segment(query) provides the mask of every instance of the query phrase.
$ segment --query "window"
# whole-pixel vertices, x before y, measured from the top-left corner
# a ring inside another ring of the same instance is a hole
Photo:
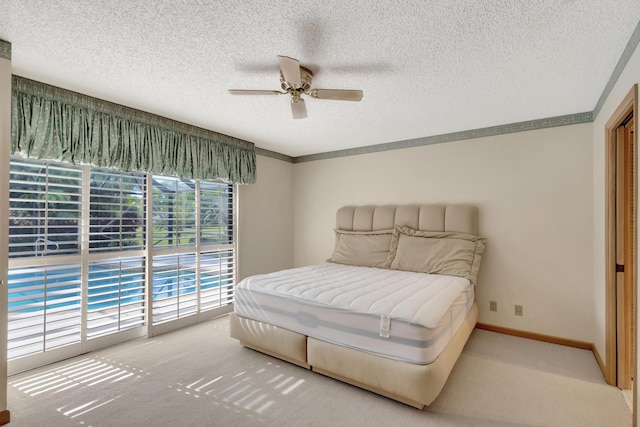
[[[200,293],[201,297],[201,310],[207,310],[222,307],[227,305],[233,302],[234,278],[234,251],[231,249],[217,251],[205,252],[201,254],[200,262],[201,270],[201,289]]]
[[[157,248],[182,246],[195,244],[196,236],[196,196],[195,192],[196,184],[194,180],[171,178],[153,178],[153,246]]]
[[[10,258],[70,254],[80,254],[80,233],[82,178],[82,172],[80,168],[24,160],[12,159],[10,170],[10,202],[9,249]]]
[[[10,170],[9,270],[8,279],[8,359],[51,350],[61,346],[81,342],[81,279],[79,262],[62,262],[50,264],[43,260],[54,255],[78,255],[80,251],[80,236],[82,173],[81,168],[16,159],[12,160]]]
[[[120,172],[95,168],[91,170],[90,183],[90,223],[89,246],[91,252],[122,250],[137,250],[145,248],[144,232],[146,179],[143,174]]]
[[[235,269],[233,186],[227,184],[123,172],[104,169],[12,158],[10,170],[9,301],[9,360],[14,360],[76,345],[78,353],[99,347],[102,341],[109,344],[143,334],[154,335],[154,325],[162,325],[161,333],[171,327],[200,320],[228,310],[233,300]]]
[[[152,288],[153,310],[153,323],[156,324],[176,319],[195,313],[197,309],[197,277],[196,256],[193,252],[189,254],[155,256],[153,260],[153,281]]]
[[[153,324],[158,324],[229,305],[233,300],[234,261],[233,230],[233,186],[224,184],[166,177],[160,178],[155,177],[152,184],[153,202],[153,279],[152,288]],[[200,251],[194,251],[196,243]]]
[[[201,235],[201,244],[228,244],[233,243],[233,200],[232,187],[228,185],[211,182],[200,182],[200,213]]]
[[[18,268],[10,269],[8,277],[9,284],[8,299],[8,359],[47,351],[62,346],[81,342],[81,299],[80,264],[61,264],[55,266]]]
[[[89,265],[87,295],[87,338],[90,339],[142,326],[145,324],[146,301],[145,282],[145,264],[144,257],[135,257],[131,258],[118,258],[99,261],[92,261]]]

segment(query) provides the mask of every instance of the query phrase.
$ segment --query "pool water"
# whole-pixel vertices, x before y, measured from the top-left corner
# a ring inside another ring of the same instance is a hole
[[[17,269],[9,272],[8,285],[9,313],[43,311],[46,302],[47,310],[75,307],[79,309],[81,302],[81,278],[80,267],[59,268],[46,270],[41,268]],[[88,292],[88,310],[106,309],[137,302],[145,301],[145,283],[142,269],[123,271],[90,266]],[[152,300],[159,300],[194,293],[198,290],[195,270],[181,270],[179,278],[174,271],[170,274],[160,271],[153,275]],[[201,274],[200,290],[207,290],[230,284],[230,279],[221,279],[217,275]]]

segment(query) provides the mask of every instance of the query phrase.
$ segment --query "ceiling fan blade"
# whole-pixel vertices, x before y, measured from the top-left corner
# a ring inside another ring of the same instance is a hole
[[[341,100],[350,101],[360,101],[363,96],[363,92],[360,90],[348,90],[326,89],[312,89],[308,94],[314,98],[321,99]]]
[[[299,86],[301,85],[300,66],[298,60],[286,56],[282,56],[278,55],[278,60],[282,73],[286,81],[293,85]]]
[[[294,101],[291,102],[292,115],[294,119],[299,119],[306,118],[307,116],[307,112],[305,104],[304,99],[300,98],[298,100]]]
[[[234,89],[230,89],[229,88],[228,93],[235,95],[276,95],[285,94],[285,92],[281,92],[276,90],[248,90]]]

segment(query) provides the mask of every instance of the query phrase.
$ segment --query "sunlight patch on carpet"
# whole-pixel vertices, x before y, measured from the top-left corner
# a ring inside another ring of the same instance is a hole
[[[60,393],[78,387],[90,387],[105,383],[112,383],[140,378],[146,374],[141,370],[103,358],[85,358],[59,367],[52,368],[15,381],[10,381],[9,385],[32,397],[44,394],[51,394]]]
[[[176,391],[195,398],[206,398],[213,399],[215,404],[229,405],[229,408],[239,409],[262,415],[280,401],[284,401],[286,396],[291,394],[305,383],[304,379],[278,372],[281,367],[268,361],[265,366],[253,366],[248,369],[226,375],[218,376],[214,378],[200,377],[168,387]]]

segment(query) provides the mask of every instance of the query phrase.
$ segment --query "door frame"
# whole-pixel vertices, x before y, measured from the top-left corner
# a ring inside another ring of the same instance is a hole
[[[637,213],[638,207],[636,202],[637,186],[637,170],[638,164],[637,157],[638,99],[638,86],[636,83],[625,97],[606,124],[605,129],[605,198],[606,202],[605,223],[605,300],[606,364],[604,373],[606,382],[611,385],[617,385],[617,344],[616,339],[618,328],[617,309],[616,262],[616,135],[618,127],[623,124],[630,114],[634,116],[633,143],[635,149],[633,185],[635,195],[627,193],[624,202],[633,204],[633,215],[632,228],[625,233],[632,233],[633,247],[631,251],[634,255],[633,259],[625,260],[627,264],[631,263],[631,269],[625,265],[625,270],[632,274],[635,313],[630,313],[635,321],[637,317],[637,255]],[[637,378],[637,357],[631,361],[634,380]],[[637,336],[633,336],[633,354],[637,354]],[[633,392],[635,409],[637,402],[637,384]],[[636,414],[634,409],[634,420]]]

